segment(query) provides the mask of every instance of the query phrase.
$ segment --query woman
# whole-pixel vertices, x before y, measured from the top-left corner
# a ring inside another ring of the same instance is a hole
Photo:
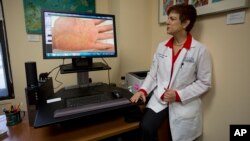
[[[173,36],[169,39],[160,43],[154,55],[153,62],[149,72],[146,77],[139,91],[132,96],[130,100],[134,103],[141,99],[145,102],[148,95],[152,90],[153,92],[147,105],[147,109],[141,123],[143,140],[147,140],[152,141],[157,140],[157,130],[165,117],[169,115],[169,120],[171,135],[173,141],[190,141],[194,140],[202,134],[202,113],[200,96],[206,92],[211,86],[211,81],[212,69],[210,57],[206,47],[192,37],[190,32],[196,20],[196,9],[191,5],[179,4],[181,5],[175,5],[169,8],[167,12],[168,16],[167,23],[167,33]]]

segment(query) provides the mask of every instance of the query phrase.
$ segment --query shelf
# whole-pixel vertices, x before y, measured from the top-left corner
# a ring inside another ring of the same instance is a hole
[[[63,65],[60,66],[60,70],[61,74],[71,73],[82,72],[96,71],[103,70],[109,70],[112,68],[108,66],[101,62],[95,62],[90,66],[76,67],[71,64],[67,64]]]

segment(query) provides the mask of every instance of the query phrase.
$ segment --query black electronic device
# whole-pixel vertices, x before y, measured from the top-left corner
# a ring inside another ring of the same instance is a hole
[[[8,99],[12,99],[15,98],[14,91],[14,84],[12,75],[12,71],[10,63],[9,49],[8,44],[6,28],[6,24],[4,18],[4,13],[2,1],[0,1],[0,5],[1,19],[3,20],[0,20],[0,58],[0,101]]]
[[[92,58],[115,57],[117,56],[117,50],[115,22],[115,16],[110,14],[84,13],[77,13],[58,11],[43,10],[41,15],[42,19],[42,26],[43,48],[43,59],[61,59],[68,58],[72,59],[72,63],[74,67],[85,66],[91,66],[93,61]]]
[[[103,111],[109,109],[113,109],[113,108],[126,106],[131,104],[130,100],[126,97],[122,97],[120,93],[119,95],[119,99],[118,96],[114,97],[113,92],[117,91],[118,93],[119,89],[113,89],[116,87],[111,87],[106,84],[101,84],[103,85],[97,85],[76,89],[60,91],[58,92],[62,94],[65,93],[71,93],[75,95],[74,97],[66,96],[68,97],[63,100],[65,104],[66,105],[62,107],[55,110],[54,115],[55,118],[68,116],[76,114],[83,113],[92,112],[100,110]]]
[[[43,126],[48,123],[51,124],[57,122],[61,122],[70,119],[83,116],[91,115],[107,111],[109,111],[121,108],[131,106],[129,99],[125,96],[122,98],[114,98],[111,93],[113,88],[108,85],[92,86],[89,80],[88,72],[91,71],[107,70],[111,69],[105,61],[105,63],[99,62],[93,62],[93,58],[117,57],[116,27],[115,26],[115,16],[110,14],[86,13],[77,13],[61,11],[45,10],[43,9],[41,13],[42,23],[42,33],[43,55],[43,59],[72,59],[72,63],[68,64],[64,64],[59,67],[62,74],[67,73],[77,73],[77,86],[66,88],[67,89],[62,88],[57,92],[56,97],[60,97],[62,100],[51,103],[43,104],[39,109],[35,123],[35,127]],[[69,107],[65,106],[67,99],[75,97],[78,101],[80,97],[95,95],[96,93],[108,94],[111,99],[111,101],[100,102],[97,104],[92,101],[91,103],[86,105]],[[131,95],[126,90],[127,95]],[[43,74],[40,78],[44,78]]]
[[[72,88],[62,89],[58,90],[54,95],[54,99],[59,97],[62,99],[56,102],[50,103],[45,103],[40,106],[39,107],[34,125],[35,128],[41,127],[57,123],[59,123],[78,118],[87,117],[91,117],[95,115],[105,115],[107,112],[114,111],[114,113],[125,114],[125,112],[120,113],[124,108],[128,108],[134,105],[129,100],[132,95],[128,90],[102,83],[102,85],[93,85],[85,87]],[[117,99],[112,96],[112,90],[117,90],[122,94],[122,98]],[[103,99],[100,102],[99,99]],[[102,116],[99,117],[102,119]]]
[[[80,103],[83,105],[79,105],[65,108],[56,110],[54,113],[54,116],[55,118],[68,116],[70,115],[83,113],[92,112],[90,111],[104,110],[108,108],[112,108],[116,107],[130,104],[130,101],[126,98],[122,98],[118,99],[111,99],[106,101],[98,102],[92,102],[88,104]],[[97,96],[96,98],[98,98]]]
[[[29,87],[25,88],[26,99],[28,115],[29,123],[30,126],[33,126],[36,115],[36,113],[38,109],[41,104],[46,103],[46,100],[50,97],[52,97],[54,93],[53,86],[53,82],[51,77],[49,77],[49,78],[43,81],[38,83],[38,87]]]
[[[112,92],[112,96],[117,99],[122,98],[122,94],[117,90],[113,90]]]
[[[36,62],[32,61],[28,62],[25,62],[25,66],[26,76],[27,87],[30,88],[38,87],[38,83],[37,72]]]

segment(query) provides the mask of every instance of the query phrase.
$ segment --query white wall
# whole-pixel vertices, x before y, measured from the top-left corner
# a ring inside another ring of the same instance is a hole
[[[245,23],[234,25],[226,25],[226,14],[231,12],[222,13],[204,16],[199,16],[196,24],[192,32],[195,38],[207,45],[213,60],[213,88],[207,93],[202,98],[204,105],[204,133],[202,139],[204,141],[224,141],[229,140],[229,124],[250,124],[250,110],[248,109],[250,106],[250,86],[249,88],[250,81],[248,75],[250,71],[250,54],[249,40],[250,32],[250,10],[247,8]],[[97,12],[108,13],[112,13],[116,15],[117,21],[117,28],[119,57],[115,58],[107,59],[108,63],[111,64],[112,69],[110,73],[112,82],[117,82],[121,76],[130,71],[144,70],[149,68],[153,54],[159,42],[169,37],[166,33],[166,25],[158,25],[158,0],[96,0]],[[49,71],[56,66],[63,62],[60,60],[42,60],[42,42],[28,42],[24,22],[24,17],[22,0],[3,0],[6,21],[10,52],[10,56],[14,82],[14,86],[16,97],[14,102],[25,101],[24,93],[24,89],[26,85],[24,62],[32,60],[37,61],[38,70],[38,74],[42,72]],[[76,83],[76,78],[74,74],[59,75],[58,79],[64,82],[64,85],[71,85]],[[94,72],[90,74],[96,81],[102,81],[107,82],[107,71],[101,71],[99,72]],[[55,86],[59,84],[54,82]],[[52,74],[53,78],[56,75]]]
[[[250,103],[249,101],[250,97],[250,86],[249,88],[250,81],[248,76],[250,71],[250,62],[248,61],[250,58],[249,54],[250,50],[249,46],[250,42],[249,38],[250,34],[250,9],[246,9],[246,18],[244,24],[230,25],[226,25],[226,14],[232,12],[223,13],[215,15],[200,17],[197,23],[197,27],[194,31],[194,35],[201,41],[206,44],[209,48],[213,59],[214,74],[213,87],[211,91],[203,98],[204,104],[204,139],[209,140],[229,140],[229,124],[250,124],[250,109],[249,111]]]

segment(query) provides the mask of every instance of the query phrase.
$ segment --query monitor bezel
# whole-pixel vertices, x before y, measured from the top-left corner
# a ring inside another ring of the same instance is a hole
[[[69,12],[54,10],[40,10],[42,11],[41,14],[42,28],[42,41],[43,59],[65,59],[82,58],[108,58],[117,57],[117,45],[116,28],[116,24],[115,15],[111,14],[92,13],[88,13],[84,12],[83,13],[75,12]],[[48,12],[52,13],[67,14],[72,14],[81,16],[85,16],[102,17],[109,17],[113,19],[113,27],[114,45],[114,54],[110,55],[100,55],[82,56],[47,56],[46,53],[46,44],[47,46],[45,39],[46,41],[45,35],[46,37],[45,30],[45,13]]]

